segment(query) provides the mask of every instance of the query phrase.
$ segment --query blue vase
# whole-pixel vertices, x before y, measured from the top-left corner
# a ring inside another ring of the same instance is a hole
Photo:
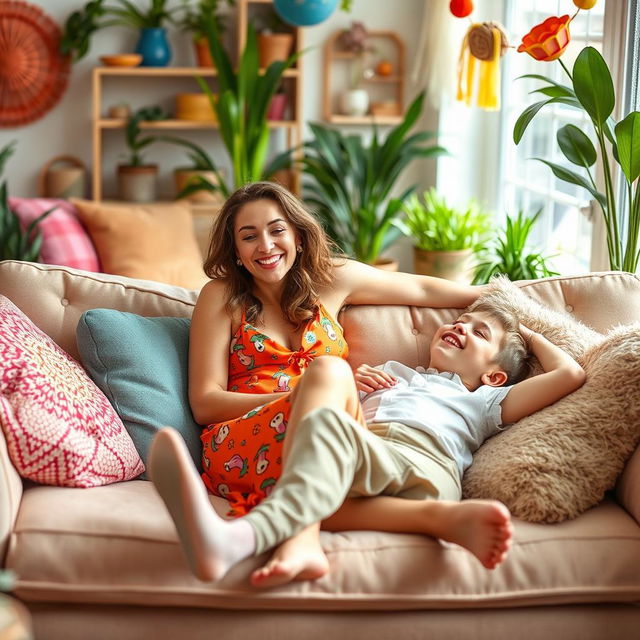
[[[335,10],[338,4],[338,0],[274,0],[274,7],[277,13],[287,22],[295,26],[310,26],[318,24],[328,18]]]
[[[141,66],[161,67],[166,66],[170,61],[172,52],[164,28],[143,28],[140,32],[140,36],[135,51],[143,56]]]

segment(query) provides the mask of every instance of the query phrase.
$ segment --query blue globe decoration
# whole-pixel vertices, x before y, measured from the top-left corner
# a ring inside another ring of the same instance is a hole
[[[287,22],[295,26],[313,26],[327,19],[335,10],[338,4],[338,0],[274,0],[274,7],[278,14]]]

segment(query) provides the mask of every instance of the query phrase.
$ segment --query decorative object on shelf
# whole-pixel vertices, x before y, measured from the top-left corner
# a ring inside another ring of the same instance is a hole
[[[219,9],[221,3],[224,2],[229,6],[233,6],[236,0],[198,0],[195,8],[187,6],[185,12],[178,21],[178,25],[181,29],[192,33],[193,37],[194,48],[197,65],[201,67],[212,67],[214,66],[204,28],[205,21],[210,15],[216,22],[219,33],[223,33],[225,29],[225,23]]]
[[[107,113],[109,118],[116,119],[122,119],[127,120],[131,115],[131,108],[129,104],[125,102],[120,102],[122,103],[117,103],[108,107]]]
[[[72,13],[66,21],[63,35],[60,44],[62,52],[73,56],[75,62],[87,54],[92,34],[103,27],[118,25],[135,28],[141,32],[135,51],[143,56],[141,66],[166,66],[171,58],[171,49],[167,40],[164,25],[173,20],[173,16],[176,12],[184,10],[184,6],[168,8],[168,0],[148,0],[146,9],[140,8],[130,0],[110,0],[116,4],[107,5],[104,0],[90,0],[83,8]]]
[[[370,124],[373,116],[380,124],[396,124],[401,121],[404,108],[404,44],[398,35],[389,31],[368,31],[362,23],[354,22],[349,29],[336,32],[329,37],[324,48],[324,116],[326,120],[339,124]],[[378,61],[369,65],[366,60],[367,53],[377,53]],[[348,73],[338,73],[336,68],[340,65],[348,67]],[[349,76],[349,85],[339,79]],[[376,65],[383,73],[375,73]]]
[[[100,57],[100,61],[106,66],[135,67],[141,64],[143,58],[141,54],[137,53],[129,53],[125,54],[104,55]]]
[[[70,67],[70,60],[59,52],[61,29],[40,7],[18,0],[0,0],[0,127],[16,127],[32,122],[40,118],[56,104],[66,89]]]
[[[207,94],[203,93],[180,93],[176,95],[176,118],[180,119],[213,123],[218,121],[212,102]]]
[[[79,159],[74,156],[66,155],[60,155],[49,160],[41,169],[38,176],[38,197],[67,199],[71,197],[85,198],[87,172],[85,164]]]
[[[338,0],[274,0],[274,5],[275,9],[282,18],[289,23],[295,26],[312,26],[320,23],[327,19],[335,11],[338,6]],[[340,4],[340,8],[345,11],[350,11],[352,0],[341,0]]]
[[[276,171],[284,167],[288,160],[283,154],[267,164],[269,130],[267,116],[268,108],[286,70],[294,64],[298,57],[296,52],[285,61],[275,61],[261,74],[258,62],[257,39],[253,26],[248,25],[246,44],[240,58],[240,62],[235,69],[226,50],[222,46],[215,22],[210,18],[205,27],[211,51],[218,73],[219,96],[216,98],[203,78],[198,78],[198,82],[211,101],[218,117],[220,133],[232,163],[232,188],[218,173],[219,185],[212,185],[213,190],[218,190],[227,198],[233,189],[250,182],[268,178]]]
[[[284,88],[280,86],[271,100],[267,113],[267,119],[275,121],[283,120],[284,118],[288,102],[288,97]]]
[[[258,21],[257,36],[259,60],[259,64],[261,68],[268,68],[273,62],[280,61],[286,61],[290,55],[294,44],[294,37],[291,26],[284,22],[272,7],[267,7],[267,11],[259,16]]]
[[[425,93],[421,93],[411,104],[401,124],[393,128],[384,139],[380,139],[376,128],[371,141],[367,146],[360,135],[344,135],[341,131],[318,124],[310,125],[315,138],[304,143],[304,154],[300,161],[304,172],[311,180],[305,184],[305,201],[311,205],[331,237],[346,254],[366,263],[375,263],[381,253],[395,241],[400,234],[400,230],[392,224],[392,220],[399,218],[406,200],[414,190],[414,186],[407,188],[397,197],[389,196],[404,169],[414,160],[420,157],[435,157],[447,153],[443,147],[423,144],[435,134],[424,131],[414,134],[409,133],[422,113]]]
[[[47,210],[36,218],[23,229],[20,223],[20,219],[11,208],[8,203],[7,186],[6,181],[0,184],[0,260],[12,259],[36,262],[39,260],[40,250],[42,243],[42,234],[38,227],[39,223],[43,220],[52,212],[54,208]],[[5,164],[14,151],[15,141],[13,141],[3,147],[0,151],[0,176],[2,176]]]
[[[640,147],[640,110],[627,113],[617,125],[612,117],[616,99],[614,86],[607,64],[599,52],[591,47],[584,47],[576,59],[571,73],[560,57],[551,52],[548,60],[557,59],[569,78],[569,86],[537,75],[524,76],[547,82],[545,86],[536,91],[545,94],[545,99],[529,106],[519,117],[514,128],[514,142],[519,143],[529,123],[545,105],[561,103],[580,110],[588,116],[595,132],[596,146],[584,130],[571,124],[561,127],[557,133],[558,144],[562,153],[568,161],[586,171],[586,177],[562,165],[540,158],[536,158],[548,166],[559,180],[582,187],[588,191],[600,207],[605,223],[609,263],[610,269],[636,272],[640,256]],[[592,170],[598,158],[603,168],[605,193],[599,192]],[[619,165],[621,178],[625,192],[625,198],[619,200],[614,178],[614,163]],[[593,4],[577,0],[573,2],[581,8],[591,8]]]
[[[526,216],[525,212],[519,211],[516,218],[506,216],[506,226],[500,235],[496,237],[492,245],[478,251],[478,256],[482,261],[476,268],[473,284],[486,284],[495,274],[504,274],[511,280],[526,280],[558,275],[548,264],[549,257],[541,253],[528,248],[527,243],[529,235],[541,212],[539,211],[531,217]]]
[[[142,137],[141,122],[146,121],[156,121],[165,119],[166,115],[160,107],[143,107],[135,112],[129,119],[125,132],[126,143],[131,154],[128,163],[118,165],[117,169],[118,187],[119,198],[124,201],[141,203],[154,201],[157,199],[156,192],[157,187],[156,183],[158,168],[155,164],[147,165],[143,163],[142,150],[155,141],[157,137],[149,135]]]
[[[474,254],[484,245],[492,228],[491,217],[474,202],[470,202],[466,207],[453,207],[433,188],[422,194],[421,199],[413,193],[407,200],[404,207],[405,219],[394,220],[393,224],[399,228],[405,235],[414,238],[414,273],[430,275],[468,284],[473,280]]]

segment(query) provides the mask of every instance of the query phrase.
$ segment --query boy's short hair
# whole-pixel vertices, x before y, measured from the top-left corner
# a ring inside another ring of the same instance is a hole
[[[500,349],[494,360],[507,375],[506,385],[512,385],[524,379],[530,371],[530,357],[526,343],[519,330],[519,321],[515,314],[505,309],[487,301],[480,301],[473,306],[472,312],[478,312],[485,313],[500,324],[504,331],[504,335],[500,345]]]

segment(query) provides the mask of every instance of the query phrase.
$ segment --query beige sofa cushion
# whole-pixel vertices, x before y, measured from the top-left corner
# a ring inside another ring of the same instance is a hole
[[[608,501],[577,520],[547,527],[516,521],[514,545],[506,562],[494,571],[486,571],[467,550],[423,536],[360,532],[321,535],[332,568],[329,575],[315,582],[296,583],[274,591],[261,592],[249,586],[248,575],[266,556],[241,562],[217,584],[201,583],[191,574],[180,549],[172,522],[150,482],[135,481],[91,489],[66,489],[33,486],[25,491],[6,564],[19,575],[16,595],[27,600],[241,608],[245,609],[292,608],[346,610],[476,608],[481,600],[484,606],[514,606],[589,602],[634,601],[640,600],[640,527],[618,506]],[[223,501],[211,498],[215,505]]]

